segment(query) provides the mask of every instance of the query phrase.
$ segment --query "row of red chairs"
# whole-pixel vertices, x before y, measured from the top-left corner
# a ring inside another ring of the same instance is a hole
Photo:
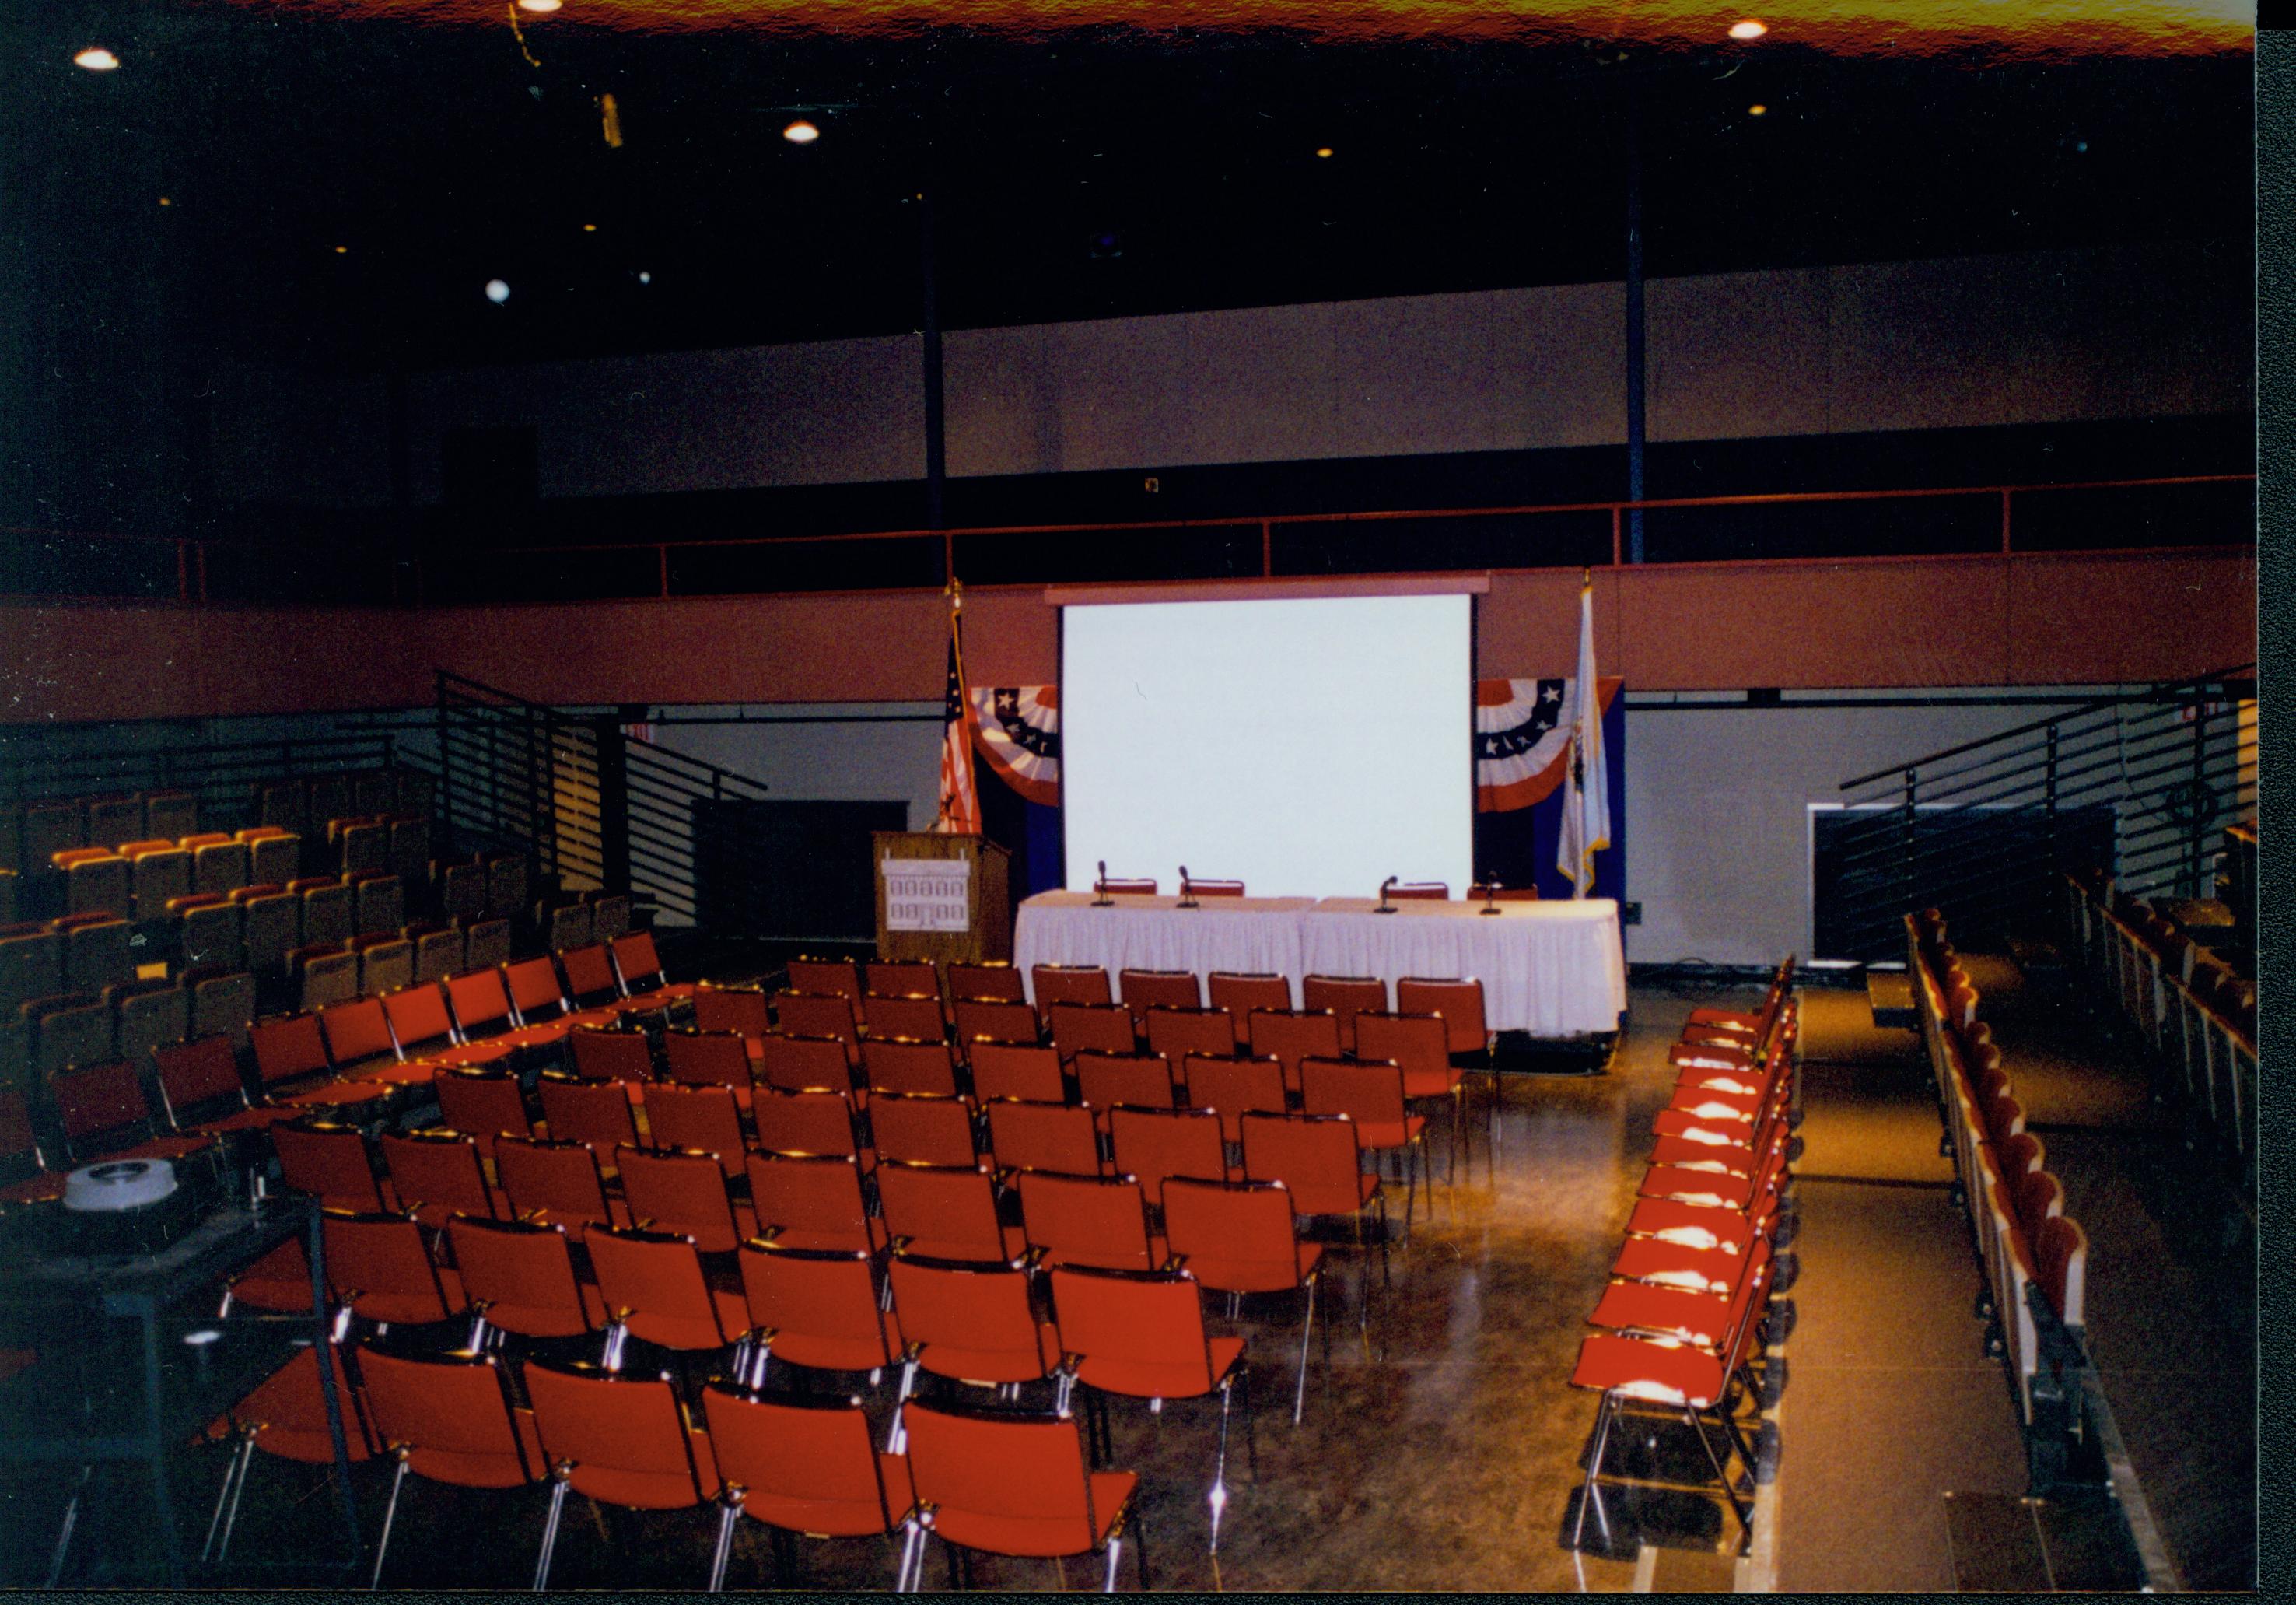
[[[1669,1057],[1677,1076],[1670,1103],[1654,1116],[1652,1150],[1610,1281],[1588,1320],[1599,1331],[1585,1339],[1570,1382],[1602,1394],[1571,1539],[1580,1544],[1591,1506],[1608,1546],[1612,1538],[1602,1492],[1605,1451],[1627,1405],[1656,1406],[1680,1418],[1694,1434],[1740,1526],[1742,1555],[1751,1547],[1751,1511],[1728,1464],[1733,1459],[1759,1484],[1775,1476],[1775,1428],[1758,1416],[1782,1391],[1784,1370],[1764,1353],[1771,1294],[1790,1279],[1790,1260],[1777,1256],[1784,1192],[1796,1148],[1792,960],[1782,966],[1759,1011],[1695,1009]]]
[[[2022,1425],[2044,1442],[2062,1425],[2038,1420],[2035,1382],[2054,1346],[2045,1338],[2031,1295],[2038,1288],[2054,1320],[2077,1337],[2085,1323],[2086,1234],[2064,1211],[2064,1189],[2049,1170],[2040,1137],[2026,1130],[2026,1111],[2016,1096],[1989,1025],[1979,1017],[1980,996],[1946,936],[1944,918],[1932,908],[1907,916],[1909,972],[1914,980],[1918,1018],[1936,1082],[1944,1130],[1942,1148],[1955,1161],[1957,1200],[1966,1206],[1984,1280],[1977,1307],[1988,1322],[1988,1350],[2001,1353],[2013,1378]]]
[[[691,995],[692,987],[668,983],[649,934],[638,932],[618,942],[559,956],[562,969],[542,957],[253,1025],[249,1033],[251,1075],[245,1074],[229,1036],[216,1033],[152,1047],[148,1066],[126,1058],[74,1059],[36,1079],[30,1096],[20,1082],[0,1086],[0,1201],[37,1201],[60,1195],[63,1179],[50,1171],[50,1154],[72,1165],[99,1157],[185,1156],[219,1137],[325,1110],[381,1120],[397,1117],[409,1088],[428,1084],[442,1068],[505,1062],[521,1050],[554,1045],[577,1026],[660,1008]],[[89,1030],[111,1042],[109,1017],[98,1003],[69,1014],[90,1017]]]
[[[1026,1557],[1090,1555],[1102,1560],[1112,1590],[1127,1535],[1132,1536],[1141,1587],[1150,1583],[1136,1510],[1138,1475],[1090,1466],[1080,1426],[1066,1410],[1038,1416],[910,1404],[900,1451],[881,1451],[859,1399],[767,1393],[721,1377],[703,1387],[697,1411],[682,1400],[669,1376],[623,1374],[529,1358],[514,1369],[483,1351],[411,1356],[371,1344],[327,1348],[345,1410],[350,1459],[395,1463],[369,1582],[380,1585],[404,1483],[410,1474],[455,1488],[552,1487],[533,1586],[548,1586],[568,1493],[629,1510],[668,1510],[719,1505],[708,1587],[723,1588],[734,1531],[745,1517],[790,1537],[903,1536],[895,1585],[914,1586],[930,1534],[952,1547]],[[332,1461],[316,1350],[305,1350],[236,1407],[217,1430],[235,1439],[208,1541],[217,1559],[226,1552],[255,1450],[317,1465]]]

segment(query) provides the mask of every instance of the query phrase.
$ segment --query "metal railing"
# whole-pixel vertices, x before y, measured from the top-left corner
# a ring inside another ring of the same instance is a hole
[[[348,770],[428,767],[385,729],[233,742],[187,742],[143,747],[106,745],[73,745],[40,726],[0,732],[0,811],[13,811],[34,800],[162,790],[184,790],[195,794],[202,828],[234,828],[257,822],[253,794],[257,782],[295,775],[335,774]]]
[[[728,770],[627,737],[617,714],[557,708],[531,702],[450,671],[436,672],[439,815],[457,846],[528,851],[539,870],[566,890],[606,889],[627,892],[669,924],[708,924],[715,897],[738,898],[772,868],[765,845],[734,811],[714,806],[764,800],[765,786]]]
[[[1653,558],[1652,567],[1673,562],[1841,563],[1879,555],[1890,561],[2059,554],[2077,550],[2204,550],[2253,543],[2253,510],[2223,500],[2254,484],[2254,473],[2210,473],[2058,482],[1956,485],[1512,505],[1256,514],[1171,519],[793,533],[727,539],[644,539],[496,546],[435,535],[454,555],[451,569],[436,556],[368,543],[278,543],[0,526],[0,595],[64,600],[321,600],[383,605],[939,588],[952,573],[977,585],[1142,578],[1173,579],[1406,572],[1393,550],[1327,561],[1335,531],[1417,527],[1427,540],[1447,529],[1496,528],[1497,538],[1435,569],[1500,572],[1628,564],[1627,522],[1640,514],[1664,553],[1658,526],[1684,522],[1685,556]],[[1886,541],[1829,539],[1824,551],[1804,550],[1791,531],[1770,551],[1734,549],[1749,536],[1744,515],[1773,514],[1772,523],[1829,508],[1942,519],[1923,545],[1891,553]],[[1068,572],[1069,559],[1029,551],[1050,538],[1134,535],[1150,554],[1183,538],[1217,539],[1226,556],[1184,564],[1190,572],[1102,573],[1106,543],[1059,541],[1061,554],[1087,551],[1093,573]],[[2131,508],[2141,529],[2221,528],[2215,542],[2093,546],[2065,532],[2067,506],[2092,505],[2100,492]],[[579,562],[582,585],[560,596],[555,564]],[[2174,518],[2161,515],[2163,493],[2188,502]]]
[[[1841,783],[1845,817],[1822,868],[1817,896],[1833,912],[1830,958],[1880,960],[1902,950],[1902,915],[1927,905],[1942,909],[1958,936],[1997,938],[2054,898],[2060,872],[2099,865],[2112,871],[2120,886],[2143,897],[2210,897],[2225,827],[2254,812],[2258,793],[2252,663],[2182,681],[2165,682],[2087,702],[2062,712]]]

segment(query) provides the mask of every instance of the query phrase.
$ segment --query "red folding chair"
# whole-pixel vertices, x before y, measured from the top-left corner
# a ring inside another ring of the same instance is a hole
[[[946,1166],[972,1167],[976,1160],[972,1106],[954,1096],[923,1092],[890,1093],[880,1091],[870,1105],[869,1125],[880,1163],[911,1162]]]
[[[1008,962],[996,961],[972,963],[953,961],[947,967],[947,992],[953,1002],[974,1000],[1026,1002],[1026,993],[1021,972]]]
[[[1029,1046],[978,1041],[971,1045],[970,1070],[974,1097],[985,1104],[1001,1099],[1021,1099],[1033,1102],[1059,1103],[1065,1098],[1065,1083],[1057,1051],[1049,1046]]]
[[[1164,1188],[1164,1219],[1169,1248],[1204,1288],[1231,1295],[1232,1301],[1243,1295],[1300,1291],[1305,1301],[1294,1412],[1295,1426],[1302,1420],[1308,1352],[1315,1326],[1315,1297],[1324,1252],[1321,1245],[1300,1240],[1290,1191],[1279,1182],[1237,1182],[1174,1177]],[[1328,1363],[1328,1321],[1325,1329],[1325,1355]]]
[[[835,1038],[795,1036],[775,1032],[759,1039],[756,1080],[767,1086],[793,1092],[826,1088],[843,1092],[852,1088],[854,1060],[845,1042]]]
[[[866,1085],[871,1093],[919,1093],[954,1098],[958,1092],[955,1059],[950,1046],[938,1039],[927,1041],[894,1038],[882,1040],[873,1039],[863,1048],[863,1066]]]
[[[1220,1395],[1221,1416],[1211,1488],[1210,1552],[1216,1555],[1226,1496],[1225,1472],[1230,1413],[1235,1392],[1242,1392],[1247,1440],[1257,1481],[1256,1441],[1244,1339],[1210,1335],[1204,1323],[1201,1290],[1195,1278],[1185,1270],[1113,1272],[1055,1267],[1051,1273],[1052,1294],[1068,1379],[1100,1395],[1114,1395],[1160,1401]],[[1103,1402],[1100,1423],[1103,1457],[1111,1447]]]
[[[1022,1000],[972,999],[959,997],[953,1005],[955,1033],[960,1041],[971,1045],[987,1042],[1032,1045],[1042,1041],[1042,1022],[1035,1010]]]
[[[1224,1008],[1150,1007],[1145,1012],[1144,1033],[1150,1051],[1165,1057],[1177,1066],[1191,1055],[1231,1058],[1239,1050],[1234,1024]]]
[[[987,1105],[990,1152],[998,1169],[1007,1171],[1045,1170],[1071,1174],[1095,1175],[1105,1171],[1099,1154],[1098,1131],[1089,1108],[1056,1103],[1023,1101],[1014,1098]]]
[[[1087,1050],[1077,1054],[1073,1064],[1081,1103],[1095,1111],[1104,1131],[1108,1111],[1119,1106],[1168,1109],[1176,1106],[1176,1089],[1170,1062],[1158,1056]]]
[[[642,1510],[680,1510],[708,1504],[722,1487],[706,1431],[690,1429],[669,1376],[623,1376],[581,1365],[561,1366],[529,1358],[521,1370],[541,1444],[555,1480],[534,1580],[537,1592],[547,1587],[565,1495],[572,1488],[600,1502]]]
[[[659,1149],[699,1151],[715,1155],[728,1179],[741,1175],[746,1147],[734,1088],[714,1084],[687,1085],[664,1082],[650,1089],[646,1103],[648,1146]]]
[[[1355,1024],[1357,1015],[1382,1013],[1388,1009],[1388,984],[1380,977],[1313,975],[1303,976],[1301,986],[1303,1008],[1310,1011],[1329,1011],[1339,1022],[1341,1051],[1351,1054],[1356,1051]]]
[[[744,1514],[768,1526],[779,1539],[801,1535],[824,1538],[890,1535],[914,1515],[916,1503],[905,1455],[879,1453],[864,1409],[859,1401],[796,1395],[767,1396],[717,1381],[704,1387],[702,1400],[713,1447],[726,1486],[709,1588],[721,1589],[736,1521]],[[793,1584],[786,1545],[776,1542],[780,1583]]]
[[[1048,1009],[1055,1003],[1108,1005],[1113,1000],[1109,975],[1104,967],[1041,964],[1033,967],[1029,975],[1036,1008],[1049,1025]]]
[[[850,1155],[753,1153],[745,1161],[751,1204],[761,1233],[775,1244],[797,1248],[875,1253],[887,1245],[882,1221],[867,1214],[857,1162]]]
[[[939,1042],[945,1038],[947,1024],[938,995],[880,996],[873,993],[864,997],[861,1007],[862,1025],[867,1039],[902,1039],[922,1042]]]
[[[1256,1009],[1248,1017],[1249,1049],[1254,1058],[1273,1057],[1283,1065],[1286,1088],[1296,1096],[1301,1090],[1300,1064],[1306,1058],[1338,1058],[1341,1052],[1341,1033],[1337,1016],[1325,1012]]]
[[[483,1328],[491,1327],[532,1338],[567,1338],[601,1332],[607,1325],[607,1311],[595,1286],[577,1275],[566,1227],[524,1221],[490,1221],[459,1215],[447,1222],[447,1239],[472,1308]]]
[[[1020,1256],[1027,1247],[1021,1229],[1004,1224],[999,1219],[994,1180],[986,1169],[889,1162],[878,1165],[875,1174],[884,1227],[897,1247],[931,1258],[1004,1263]]]
[[[1192,971],[1155,970],[1128,968],[1120,970],[1117,978],[1120,1001],[1132,1012],[1136,1032],[1145,1033],[1147,1011],[1156,1007],[1195,1010],[1202,1001],[1198,979]]]
[[[1137,1047],[1131,1012],[1119,1004],[1110,1002],[1090,1003],[1057,1000],[1042,1007],[1053,1042],[1063,1062],[1072,1062],[1082,1050],[1130,1055]]]
[[[808,1369],[870,1373],[872,1382],[898,1362],[906,1347],[900,1326],[878,1275],[875,1257],[868,1252],[795,1248],[767,1241],[745,1244],[737,1257],[753,1338],[750,1366],[741,1380],[752,1387],[764,1384],[770,1358]]]
[[[1143,1190],[1133,1177],[1073,1176],[1032,1171],[1020,1175],[1018,1185],[1026,1241],[1046,1266],[1080,1265],[1111,1269],[1147,1271],[1163,1267],[1168,1257],[1164,1239],[1150,1230]]]
[[[608,1370],[619,1370],[630,1336],[676,1352],[709,1352],[730,1349],[736,1375],[745,1368],[750,1329],[742,1294],[708,1280],[693,1239],[676,1232],[603,1228],[589,1230],[585,1240],[600,1294],[610,1318],[603,1362]]]
[[[1289,984],[1283,977],[1274,974],[1214,971],[1206,977],[1208,1001],[1212,1008],[1226,1009],[1234,1025],[1236,1050],[1242,1050],[1249,1045],[1249,1017],[1255,1010],[1289,1011],[1295,1006]]]
[[[1126,1530],[1139,1533],[1134,1502],[1139,1479],[1131,1472],[1089,1470],[1078,1423],[1067,1414],[1037,1418],[964,1413],[918,1406],[911,1411],[907,1453],[919,1510],[908,1525],[900,1587],[915,1588],[928,1535],[939,1535],[946,1545],[1002,1555],[1044,1557],[1090,1554],[1105,1560],[1104,1590],[1113,1592]],[[1136,1543],[1140,1585],[1149,1586],[1144,1552]]]
[[[533,1486],[548,1478],[549,1469],[531,1412],[517,1407],[500,1362],[491,1354],[464,1352],[416,1358],[369,1346],[359,1350],[359,1369],[375,1433],[396,1464],[370,1574],[370,1589],[380,1587],[402,1487],[409,1472],[451,1486],[505,1489]]]
[[[626,1204],[634,1222],[644,1230],[678,1234],[691,1239],[700,1253],[729,1254],[758,1232],[758,1223],[749,1206],[730,1197],[720,1156],[704,1151],[640,1148],[627,1144],[615,1150]]]
[[[1404,1239],[1408,1243],[1413,1207],[1412,1177],[1425,1178],[1425,1118],[1409,1114],[1404,1099],[1402,1071],[1390,1063],[1310,1057],[1300,1063],[1302,1109],[1306,1115],[1345,1115],[1352,1121],[1360,1148],[1375,1155],[1393,1152],[1406,1169],[1406,1210]]]

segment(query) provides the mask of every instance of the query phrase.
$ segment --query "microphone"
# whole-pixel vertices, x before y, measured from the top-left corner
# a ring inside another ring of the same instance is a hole
[[[1178,866],[1180,898],[1177,907],[1192,909],[1201,906],[1193,895],[1188,871],[1185,864]]]
[[[1097,865],[1097,874],[1094,888],[1096,896],[1090,906],[1098,907],[1112,906],[1112,901],[1106,890],[1106,860],[1098,860]]]
[[[1391,875],[1381,885],[1378,904],[1372,912],[1390,915],[1398,911],[1389,900],[1389,893],[1391,888],[1398,883],[1399,877]]]
[[[1495,893],[1501,887],[1495,877],[1487,877],[1480,887],[1484,892],[1484,907],[1479,911],[1481,916],[1496,917],[1502,913],[1495,906]]]

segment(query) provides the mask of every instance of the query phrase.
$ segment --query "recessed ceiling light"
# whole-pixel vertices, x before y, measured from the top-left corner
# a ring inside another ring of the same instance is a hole
[[[80,51],[72,58],[76,65],[92,71],[110,71],[119,66],[119,58],[109,49],[99,46],[90,46]]]
[[[1749,106],[1748,111],[1750,116],[1759,117],[1766,115],[1768,109],[1765,103],[1757,103]]]
[[[597,226],[594,223],[585,223],[582,226],[584,233],[596,233]]]
[[[161,207],[168,207],[173,204],[170,197],[163,195],[158,198],[158,204]]]
[[[637,282],[642,284],[651,284],[652,277],[650,271],[641,270],[636,275]]]
[[[1328,159],[1333,156],[1334,152],[1332,146],[1322,146],[1316,149],[1314,154],[1320,159]]]
[[[1734,23],[1728,30],[1728,37],[1737,40],[1751,40],[1763,36],[1767,30],[1767,25],[1758,20],[1748,18]]]
[[[333,248],[334,254],[340,255],[348,254],[348,245],[339,244]]]
[[[561,9],[562,0],[516,0],[520,8],[534,13],[545,13],[555,12]]]
[[[814,124],[805,119],[799,119],[787,125],[783,131],[783,137],[791,143],[800,144],[808,144],[816,141],[820,136],[820,131]]]
[[[510,295],[510,287],[506,282],[497,278],[489,280],[484,287],[484,293],[488,300],[497,305],[505,303]]]

